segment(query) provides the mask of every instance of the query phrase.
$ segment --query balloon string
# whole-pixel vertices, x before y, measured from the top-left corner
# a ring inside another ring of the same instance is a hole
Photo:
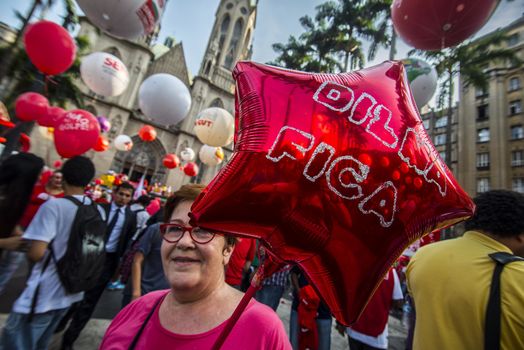
[[[251,284],[237,307],[236,308],[233,314],[228,321],[225,328],[224,328],[219,337],[216,341],[212,349],[215,350],[219,350],[230,333],[238,320],[250,301],[254,294],[259,290],[261,286],[256,286],[253,284]]]
[[[233,314],[228,321],[225,327],[216,341],[212,349],[215,350],[219,350],[232,330],[253,296],[262,286],[263,280],[270,275],[280,267],[282,263],[278,263],[271,259],[267,258],[262,262],[252,279],[250,286],[244,295],[238,306],[236,308]]]
[[[45,75],[44,78],[44,94],[47,98],[49,96],[48,87],[49,76],[47,75]]]

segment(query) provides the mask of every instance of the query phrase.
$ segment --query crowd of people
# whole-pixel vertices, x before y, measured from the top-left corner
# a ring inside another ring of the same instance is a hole
[[[111,189],[111,200],[100,200],[92,181],[95,175],[94,164],[87,158],[79,156],[66,160],[60,170],[41,173],[45,163],[35,155],[21,153],[7,158],[0,167],[0,294],[6,287],[15,270],[27,259],[30,269],[24,290],[14,303],[0,336],[0,349],[47,349],[53,336],[61,337],[61,349],[72,349],[106,289],[122,291],[121,312],[111,321],[99,349],[211,349],[249,287],[251,278],[260,264],[259,240],[226,235],[190,226],[188,215],[192,204],[206,186],[198,184],[184,185],[176,191],[155,211],[148,210],[152,198],[146,194],[135,195],[135,186],[123,181]],[[403,257],[388,271],[357,322],[349,327],[337,322],[298,266],[288,265],[264,280],[224,342],[223,349],[330,349],[333,325],[347,339],[351,350],[388,349],[388,319],[392,311],[413,310],[405,315],[410,330],[405,349],[524,349],[524,220],[524,195],[510,191],[498,190],[484,193],[475,199],[476,213],[466,224],[466,232],[462,237],[428,245],[420,249],[411,259]],[[276,312],[284,296],[292,299],[288,332]]]

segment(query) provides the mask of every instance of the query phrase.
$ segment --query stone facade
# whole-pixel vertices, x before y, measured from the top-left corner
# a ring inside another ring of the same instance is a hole
[[[117,135],[124,134],[132,137],[134,144],[133,150],[129,152],[120,152],[111,147],[106,151],[101,153],[90,151],[86,155],[94,160],[98,175],[110,170],[127,173],[132,181],[137,181],[144,173],[150,182],[160,182],[176,188],[190,181],[207,183],[219,172],[220,167],[207,167],[198,160],[198,153],[202,145],[193,132],[194,121],[201,110],[213,106],[222,107],[234,115],[234,82],[231,75],[234,65],[238,60],[250,58],[252,38],[255,26],[257,3],[252,0],[221,0],[216,13],[216,18],[198,75],[192,81],[187,66],[182,43],[175,43],[172,37],[167,38],[167,46],[150,47],[145,39],[135,42],[115,38],[100,31],[85,18],[81,20],[79,35],[84,35],[89,39],[91,52],[104,51],[119,57],[127,67],[130,73],[129,86],[122,95],[115,97],[106,97],[94,94],[80,80],[78,84],[86,95],[86,109],[94,114],[107,117],[113,125],[107,135],[111,143]],[[176,76],[190,88],[192,99],[190,111],[185,119],[179,125],[168,127],[155,124],[142,115],[138,107],[138,90],[143,80],[149,76],[158,73],[167,73]],[[166,153],[178,153],[186,147],[191,147],[197,155],[195,161],[200,166],[200,173],[192,178],[186,177],[180,169],[167,170],[161,163]],[[48,164],[59,158],[54,149],[51,139],[42,136],[46,131],[35,127],[31,136],[33,141],[33,152],[45,158]],[[154,142],[145,144],[137,136],[138,131],[144,124],[151,124],[157,129],[158,135]],[[227,161],[232,153],[232,144],[224,148]]]
[[[466,191],[472,196],[490,189],[512,189],[524,193],[524,111],[522,105],[524,98],[524,67],[516,68],[510,65],[504,66],[495,63],[485,68],[485,74],[489,75],[489,87],[485,92],[471,87],[465,87],[461,79],[460,84],[460,97],[458,143],[458,177],[459,181]],[[503,28],[510,37],[506,45],[515,50],[520,58],[524,61],[524,17]]]

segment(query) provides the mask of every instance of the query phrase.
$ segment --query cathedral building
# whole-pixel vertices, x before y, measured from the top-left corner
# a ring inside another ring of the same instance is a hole
[[[164,45],[148,45],[149,38],[144,38],[137,41],[130,41],[115,38],[101,31],[85,18],[81,18],[81,27],[78,35],[88,37],[91,52],[103,51],[117,56],[128,68],[130,79],[128,87],[121,95],[114,97],[106,97],[95,94],[80,81],[78,83],[85,95],[86,109],[95,115],[107,117],[112,125],[106,136],[112,145],[106,152],[89,151],[86,155],[94,161],[98,175],[105,173],[109,170],[127,174],[131,181],[139,181],[143,174],[151,184],[157,182],[176,188],[188,182],[208,183],[231,156],[233,144],[224,147],[225,161],[217,167],[208,167],[199,161],[198,153],[202,145],[194,133],[193,127],[199,112],[206,108],[213,107],[224,108],[234,116],[234,81],[231,74],[237,61],[251,58],[252,42],[256,22],[257,0],[221,0],[215,15],[215,20],[198,74],[192,79],[187,67],[182,43],[171,37],[167,37]],[[138,92],[141,84],[147,77],[159,73],[167,73],[175,76],[185,83],[191,92],[192,102],[189,113],[184,120],[177,125],[171,126],[159,125],[146,118],[141,112],[138,105]],[[180,152],[188,146],[196,152],[195,161],[201,170],[196,177],[188,177],[179,169],[169,170],[162,165],[162,158],[169,153],[174,153],[180,156]],[[47,160],[48,165],[60,157],[55,152],[52,140],[43,136],[44,132],[35,127],[31,136],[33,141],[32,151]],[[129,135],[135,144],[130,152],[117,151],[112,144],[116,136],[122,134]],[[154,142],[143,142],[137,135],[140,128],[146,124],[153,125],[159,134]]]

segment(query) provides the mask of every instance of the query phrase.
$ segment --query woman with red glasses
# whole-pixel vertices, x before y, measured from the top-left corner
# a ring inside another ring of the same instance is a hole
[[[232,254],[236,240],[235,237],[222,235],[199,228],[190,226],[188,217],[192,203],[206,186],[193,184],[183,186],[168,199],[165,208],[164,224],[160,224],[160,234],[162,238],[160,253],[165,276],[170,288],[167,290],[152,292],[134,301],[121,311],[112,322],[104,337],[100,349],[211,349],[232,314],[242,298],[243,293],[225,283],[225,268]],[[243,313],[221,349],[292,349],[281,321],[273,310],[253,299]]]

